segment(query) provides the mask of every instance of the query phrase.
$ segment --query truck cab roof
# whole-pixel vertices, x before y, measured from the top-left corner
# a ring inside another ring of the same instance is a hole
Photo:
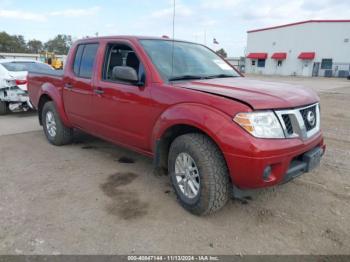
[[[156,40],[171,41],[184,42],[196,44],[202,44],[189,41],[178,39],[174,39],[170,38],[167,36],[160,37],[150,36],[127,35],[113,35],[109,36],[106,36],[92,37],[80,39],[75,42],[76,43],[90,42],[104,40],[128,40],[132,41],[145,40]]]

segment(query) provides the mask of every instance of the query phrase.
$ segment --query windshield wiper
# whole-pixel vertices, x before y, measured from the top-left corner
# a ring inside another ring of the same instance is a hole
[[[186,80],[191,80],[206,79],[223,78],[236,77],[236,76],[228,74],[218,74],[214,75],[203,76],[197,75],[185,75],[177,76],[169,78],[169,81]]]
[[[185,80],[201,79],[205,79],[205,77],[197,75],[180,75],[182,76],[177,76],[169,78],[168,80],[170,81]]]
[[[226,74],[218,74],[216,75],[211,75],[204,77],[207,79],[220,78],[224,78],[235,77],[237,76]]]

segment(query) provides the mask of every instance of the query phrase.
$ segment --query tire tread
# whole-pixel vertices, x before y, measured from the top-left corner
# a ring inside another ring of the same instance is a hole
[[[0,101],[0,115],[6,115],[8,112],[8,107],[6,102],[4,101]]]
[[[54,102],[50,101],[44,104],[42,112],[43,126],[45,134],[49,142],[54,145],[59,146],[69,144],[72,142],[73,134],[73,129],[71,128],[66,127],[61,120],[59,115],[54,104]],[[45,115],[48,110],[50,110],[54,115],[56,123],[56,136],[55,138],[51,138],[48,134],[45,125]]]
[[[208,203],[203,209],[203,206],[191,207],[190,208],[185,204],[180,201],[180,202],[185,208],[194,213],[201,215],[205,215],[213,213],[222,208],[227,202],[229,198],[229,182],[228,171],[225,160],[218,146],[206,135],[199,133],[192,133],[188,134],[182,135],[175,139],[170,149],[170,155],[174,147],[186,145],[196,149],[198,154],[201,159],[201,163],[207,171],[208,176],[208,180],[207,182],[209,190],[209,195],[205,196],[201,195],[201,197],[208,197]]]

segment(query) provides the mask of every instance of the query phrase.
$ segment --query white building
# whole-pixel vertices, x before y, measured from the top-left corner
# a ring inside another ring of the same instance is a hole
[[[286,75],[348,77],[349,76],[350,66],[350,20],[311,20],[307,21],[248,31],[246,59],[246,73]]]

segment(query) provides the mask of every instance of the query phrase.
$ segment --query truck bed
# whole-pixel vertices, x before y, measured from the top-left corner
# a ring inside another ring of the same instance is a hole
[[[38,106],[39,100],[42,93],[45,89],[52,88],[57,89],[58,92],[62,92],[63,84],[63,70],[46,70],[44,71],[32,71],[28,72],[28,90],[29,96],[32,104],[36,109]]]
[[[36,75],[40,75],[55,76],[62,77],[64,72],[63,70],[42,70],[40,71],[29,71],[29,74]]]

